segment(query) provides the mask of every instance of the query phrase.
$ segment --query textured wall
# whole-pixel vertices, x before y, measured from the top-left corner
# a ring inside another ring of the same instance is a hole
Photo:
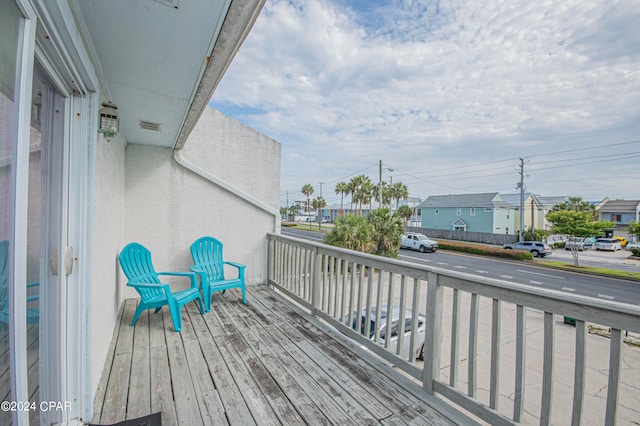
[[[117,314],[122,301],[124,281],[118,277],[117,257],[123,241],[125,204],[125,148],[122,139],[113,139],[110,143],[99,136],[96,148],[96,163],[94,205],[93,252],[92,309],[92,366],[94,385],[98,383],[101,374],[113,331],[116,326]]]
[[[168,149],[129,145],[127,149],[126,175],[127,187],[125,242],[136,241],[148,247],[152,252],[157,270],[187,270],[191,263],[189,245],[200,236],[211,235],[221,240],[225,248],[225,259],[247,264],[247,280],[249,284],[266,282],[266,232],[273,231],[275,222],[274,216],[184,168],[173,159],[173,152]],[[280,161],[280,144],[231,119],[207,107],[183,150],[183,158],[206,170],[234,187],[271,206],[278,212]]]

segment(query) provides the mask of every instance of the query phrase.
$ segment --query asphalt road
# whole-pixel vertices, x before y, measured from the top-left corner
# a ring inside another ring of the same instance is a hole
[[[440,250],[434,253],[422,253],[406,250],[400,250],[399,259],[411,262],[464,272],[531,286],[549,289],[601,299],[640,305],[640,282],[589,275],[530,265],[525,262],[513,261]],[[315,232],[286,228],[282,228],[282,234],[321,242],[325,235]],[[611,267],[608,263],[600,266]]]

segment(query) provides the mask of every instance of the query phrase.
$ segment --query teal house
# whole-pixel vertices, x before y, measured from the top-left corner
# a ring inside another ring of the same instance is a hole
[[[514,224],[516,209],[502,199],[498,192],[489,193],[430,196],[417,207],[421,210],[421,227],[431,229],[437,229],[514,235],[516,230]]]

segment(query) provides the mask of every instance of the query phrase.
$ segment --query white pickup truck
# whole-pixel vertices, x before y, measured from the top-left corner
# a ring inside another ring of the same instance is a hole
[[[435,252],[439,247],[438,242],[430,239],[425,235],[420,233],[405,233],[402,238],[401,248],[417,250],[423,253],[426,252]]]

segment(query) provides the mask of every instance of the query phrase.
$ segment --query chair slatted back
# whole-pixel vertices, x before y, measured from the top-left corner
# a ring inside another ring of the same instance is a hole
[[[130,282],[141,283],[160,284],[161,282],[153,266],[150,250],[138,243],[130,243],[122,250],[119,256],[119,260],[123,271]],[[135,288],[144,299],[152,298],[164,294],[160,288],[156,289],[152,288]]]
[[[213,281],[224,280],[223,244],[218,240],[212,237],[201,237],[190,246],[191,253],[194,261],[194,264],[204,269],[207,274],[208,280]]]

